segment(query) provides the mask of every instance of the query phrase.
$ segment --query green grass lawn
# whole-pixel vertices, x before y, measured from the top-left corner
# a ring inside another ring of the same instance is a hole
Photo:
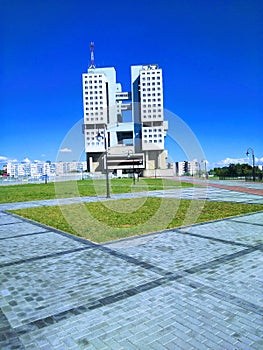
[[[123,200],[90,203],[69,205],[32,208],[10,211],[19,215],[44,224],[73,234],[95,242],[104,242],[146,233],[160,231],[165,229],[214,220],[263,210],[263,205],[251,204],[245,204],[225,202],[216,202],[196,201],[162,198],[143,197]]]
[[[82,180],[78,181],[72,181],[42,184],[27,184],[4,186],[0,186],[0,203],[6,203],[39,200],[59,198],[63,198],[81,196],[94,196],[98,195],[103,196],[106,192],[106,185],[105,180]],[[192,184],[166,179],[148,179],[142,178],[133,185],[132,179],[114,179],[110,180],[110,187],[111,193],[117,194],[120,193],[125,193],[143,191],[179,188],[184,187],[192,187]]]

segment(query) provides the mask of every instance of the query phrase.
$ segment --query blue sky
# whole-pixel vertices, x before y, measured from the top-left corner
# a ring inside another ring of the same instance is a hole
[[[95,62],[97,67],[114,66],[117,71],[117,80],[122,83],[124,91],[130,90],[130,66],[135,64],[158,63],[163,70],[164,84],[164,107],[177,115],[190,127],[202,146],[210,167],[227,164],[236,161],[248,161],[245,154],[248,147],[253,147],[258,162],[263,163],[263,139],[262,135],[263,95],[262,79],[263,73],[263,2],[259,0],[224,0],[155,0],[112,1],[66,0],[0,0],[1,5],[0,18],[0,108],[1,122],[0,161],[5,162],[9,159],[55,160],[62,140],[73,125],[82,118],[82,96],[81,75],[89,67],[89,41],[95,41]],[[168,144],[174,161],[181,161],[185,158],[181,151]]]

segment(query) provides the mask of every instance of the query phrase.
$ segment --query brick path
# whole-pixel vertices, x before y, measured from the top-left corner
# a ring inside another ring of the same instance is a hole
[[[92,349],[96,350],[111,349],[165,349],[221,349],[263,349],[262,333],[263,295],[262,263],[263,237],[263,212],[147,235],[99,245],[50,228],[0,211],[0,349],[64,350],[71,349]],[[239,193],[213,188],[208,194],[209,200],[224,199],[246,202],[260,202],[263,198],[247,193]],[[171,196],[173,192],[159,191],[156,195]],[[187,189],[185,196],[193,196],[193,190]],[[201,197],[205,194],[202,188],[197,194]]]
[[[243,187],[239,186],[232,186],[215,183],[209,183],[209,187],[210,186],[218,188],[225,189],[233,191],[248,193],[252,194],[259,195],[263,196],[263,190],[258,189],[254,188]]]
[[[208,180],[208,181],[189,178],[187,178],[186,182],[191,182],[197,184],[204,184],[204,185],[228,190],[247,193],[263,196],[263,183],[253,183],[238,181],[218,181]],[[255,184],[259,185],[256,187],[262,187],[260,188],[256,188],[252,185],[256,185]],[[182,178],[181,181],[184,181],[184,178]],[[244,186],[240,186],[241,183]]]

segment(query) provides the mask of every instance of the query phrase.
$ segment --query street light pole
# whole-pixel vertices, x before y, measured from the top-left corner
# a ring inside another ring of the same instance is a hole
[[[135,186],[135,178],[134,163],[134,157],[132,157],[133,162],[133,183]],[[132,153],[133,155],[133,152],[129,150],[128,153],[128,158],[130,158],[131,156]]]
[[[100,141],[104,138],[105,156],[105,162],[104,166],[106,175],[106,198],[110,198],[110,191],[109,180],[108,163],[108,146],[107,129],[105,125],[104,126],[104,136],[101,135],[99,131],[97,135],[97,140]]]
[[[207,167],[207,163],[206,162],[208,161],[205,160],[200,161],[203,163],[204,163],[205,171],[205,178],[208,179]]]
[[[248,157],[251,152],[252,158],[252,175],[254,183],[255,181],[255,160],[254,151],[250,146],[247,150],[246,154],[247,156]]]

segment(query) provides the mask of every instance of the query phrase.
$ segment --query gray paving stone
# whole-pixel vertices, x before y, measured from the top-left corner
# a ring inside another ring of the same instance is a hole
[[[181,229],[177,232],[171,231],[110,243],[103,246],[93,246],[30,223],[0,212],[0,248],[2,253],[0,264],[0,348],[6,350],[14,346],[25,349],[43,350],[92,349],[98,350],[119,349],[184,349],[261,349],[263,345],[262,338],[263,325],[261,311],[263,306],[261,257],[262,253],[258,244],[262,242],[262,231],[263,213],[259,213]],[[226,200],[244,202],[261,201],[260,196],[210,189],[187,189],[179,194],[187,198],[207,198],[211,200]],[[155,191],[154,196],[177,196],[180,192],[170,191]],[[30,204],[35,206],[52,204],[56,201]],[[117,198],[129,198],[128,194]],[[83,198],[83,201],[96,199]],[[71,198],[69,202],[77,202]],[[21,203],[17,206],[29,205]],[[86,250],[79,251],[83,246]]]

